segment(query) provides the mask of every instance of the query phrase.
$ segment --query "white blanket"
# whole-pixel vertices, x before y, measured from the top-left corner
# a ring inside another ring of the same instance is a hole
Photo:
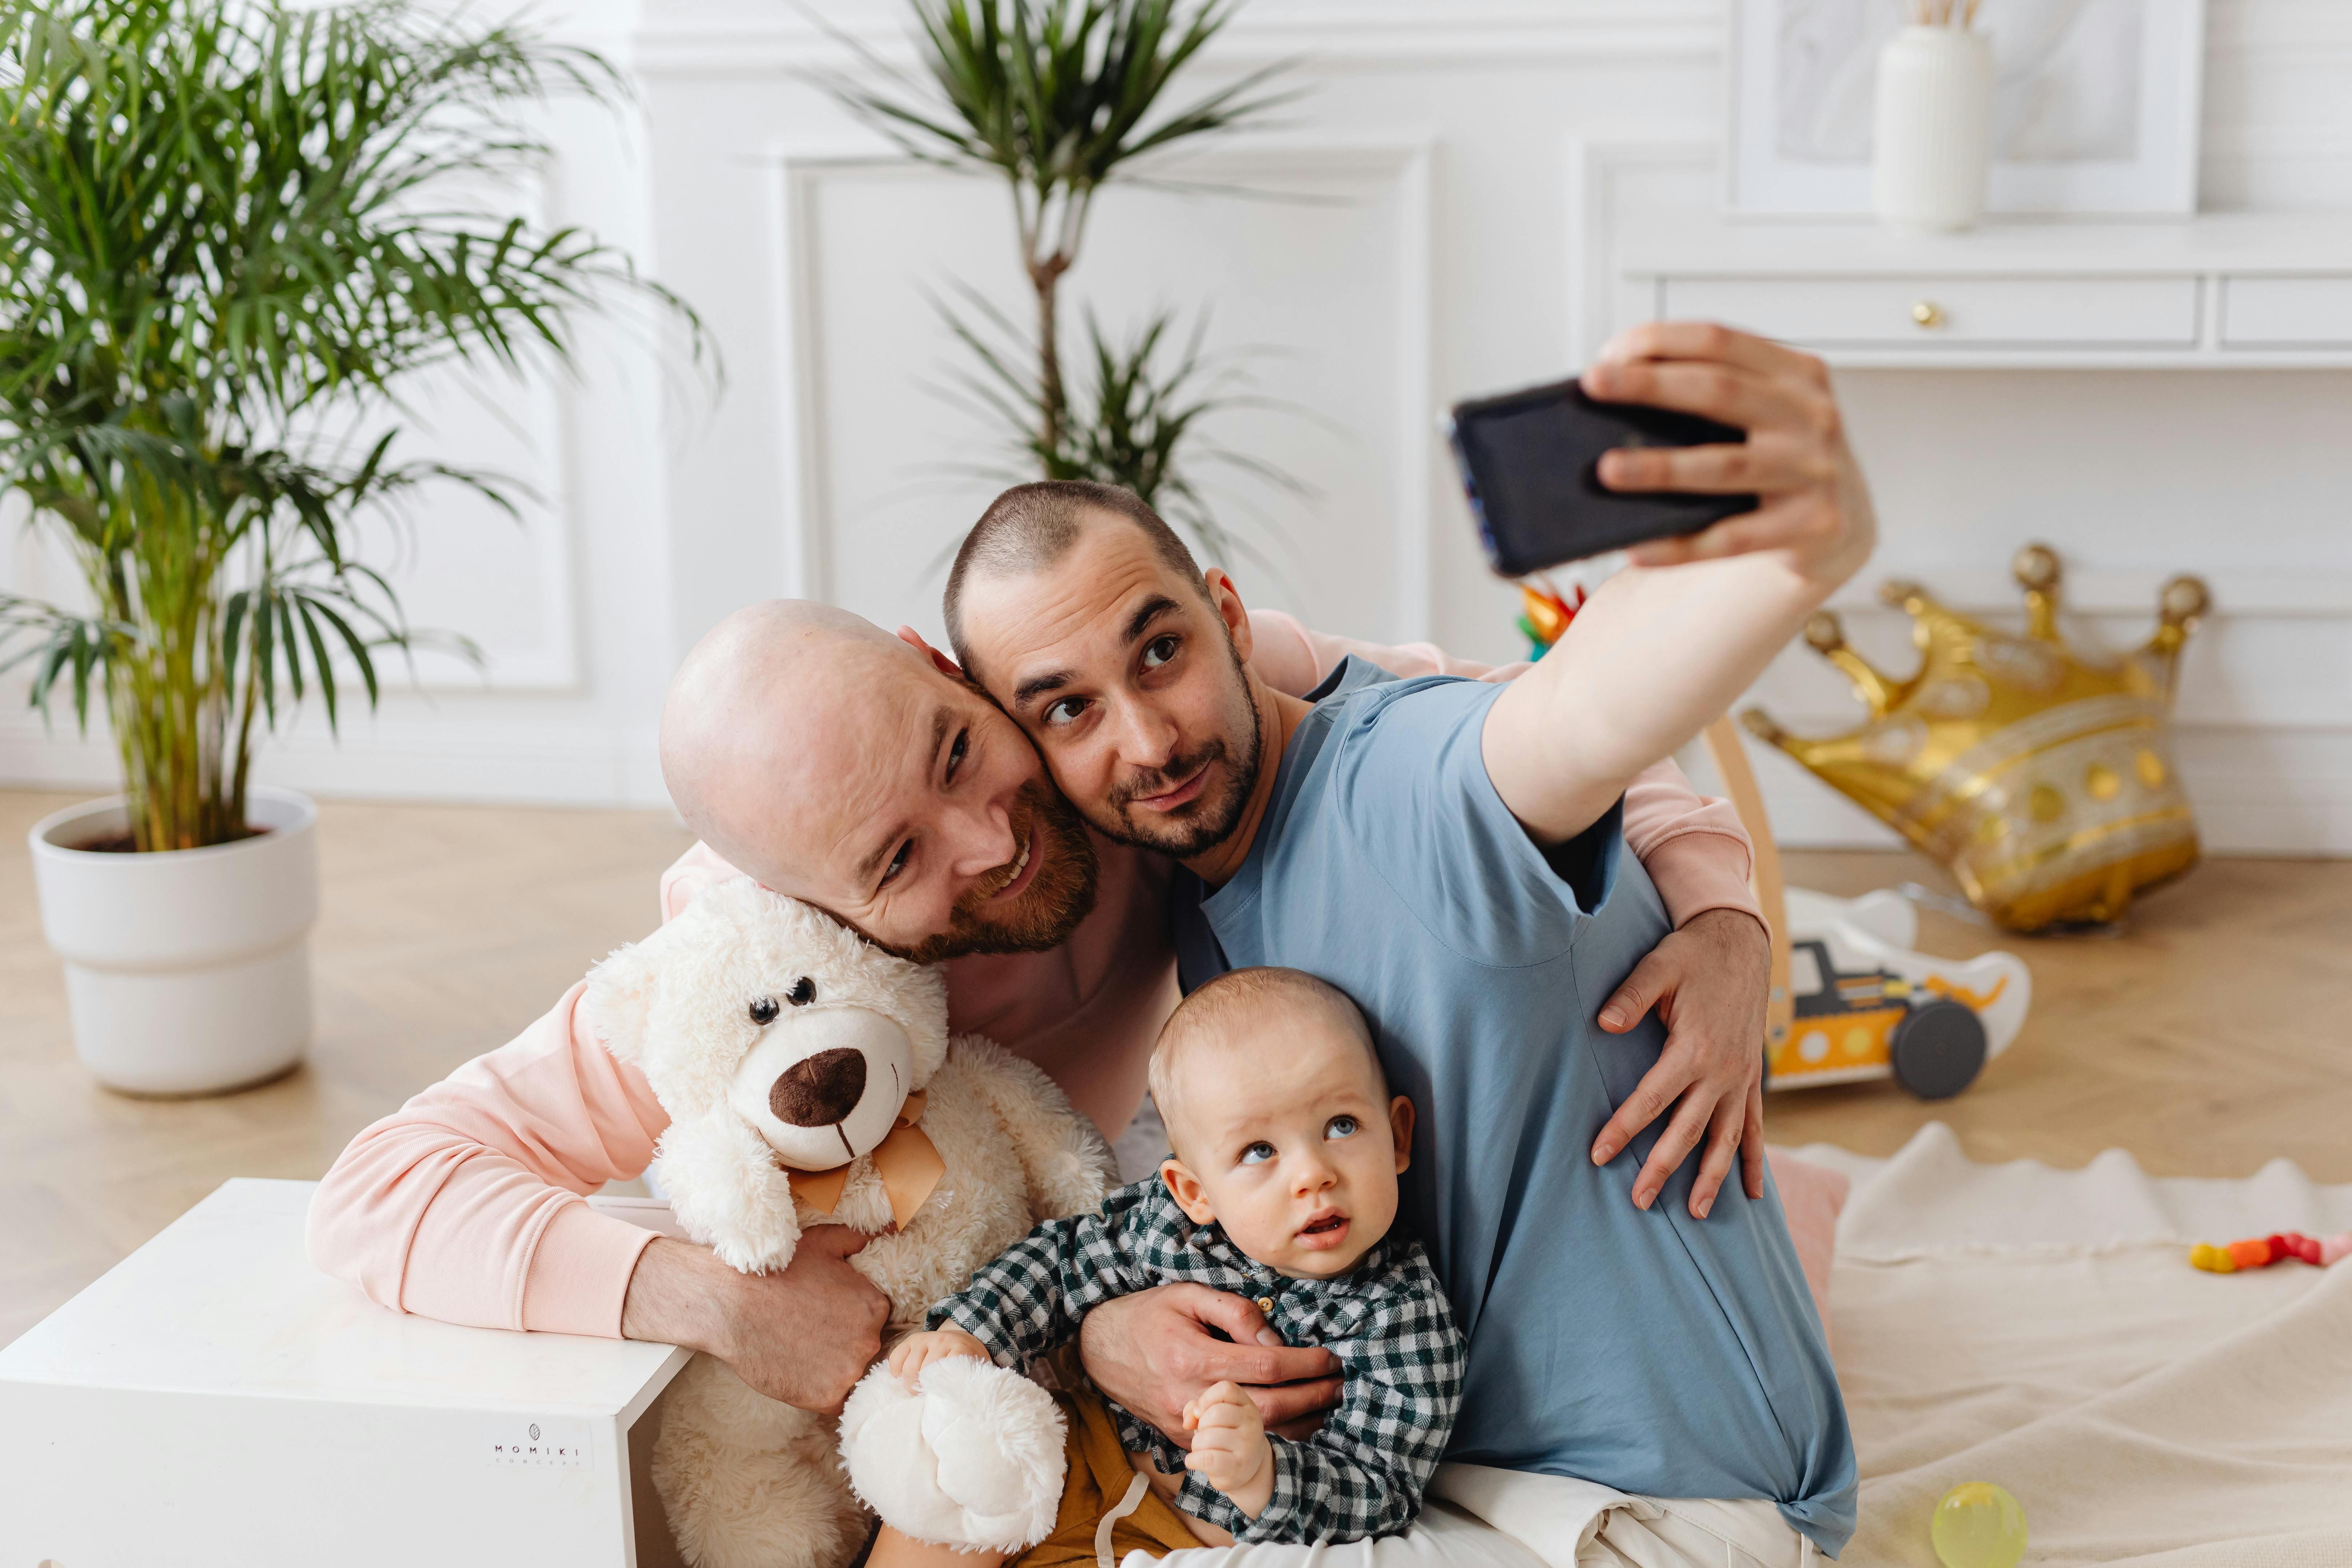
[[[2188,1265],[2187,1247],[2290,1230],[2328,1235],[2352,1226],[2352,1186],[2319,1188],[2283,1161],[2243,1181],[2153,1179],[2112,1150],[2081,1172],[2059,1172],[2029,1161],[1985,1167],[1966,1161],[1949,1130],[1933,1123],[1887,1162],[1816,1144],[1799,1152],[1853,1178],[1831,1291],[1837,1360],[1863,1474],[1860,1530],[1842,1557],[1846,1565],[1936,1568],[1927,1525],[1935,1500],[1961,1480],[1996,1480],[2019,1497],[2030,1523],[2030,1563],[2144,1564],[2148,1568],[2344,1568],[2352,1563],[2352,1260],[2326,1271],[2293,1263],[2230,1277],[2203,1274]],[[1332,1549],[1248,1548],[1174,1554],[1174,1568],[1566,1568],[1615,1493],[1547,1478],[1442,1475],[1429,1512],[1407,1538]]]
[[[1860,1531],[1843,1556],[1849,1563],[1934,1566],[1926,1520],[1940,1494],[1961,1480],[1996,1480],[2020,1498],[2028,1520],[2033,1562],[2266,1568],[2352,1564],[2352,1263],[2324,1271],[2294,1262],[2227,1277],[2191,1268],[2187,1247],[2291,1230],[2329,1235],[2352,1226],[2352,1187],[2319,1188],[2283,1160],[2242,1182],[2148,1178],[2126,1154],[2111,1150],[2081,1172],[2059,1172],[2029,1161],[1990,1168],[1968,1163],[1948,1129],[1935,1123],[1884,1163],[1816,1145],[1801,1155],[1847,1172],[1856,1184],[1842,1222],[1831,1294],[1837,1359],[1863,1474]]]

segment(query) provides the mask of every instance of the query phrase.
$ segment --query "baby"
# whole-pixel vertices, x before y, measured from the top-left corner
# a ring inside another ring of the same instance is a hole
[[[1019,1367],[1074,1339],[1085,1312],[1101,1302],[1174,1280],[1247,1296],[1287,1343],[1323,1345],[1343,1363],[1343,1397],[1315,1435],[1298,1441],[1268,1434],[1251,1399],[1231,1382],[1214,1384],[1184,1410],[1191,1452],[1088,1389],[1063,1398],[1070,1425],[1068,1479],[1055,1531],[1024,1555],[1024,1568],[1097,1560],[1097,1534],[1115,1521],[1114,1554],[1237,1542],[1347,1542],[1405,1530],[1448,1440],[1459,1403],[1465,1352],[1445,1297],[1418,1242],[1389,1236],[1409,1154],[1413,1107],[1405,1096],[1390,1097],[1365,1019],[1340,991],[1300,971],[1259,967],[1232,972],[1194,991],[1173,1013],[1157,1042],[1149,1079],[1173,1147],[1158,1177],[1112,1193],[1098,1213],[1042,1225],[929,1312],[930,1331],[900,1342],[888,1363],[911,1386],[929,1362],[963,1354]],[[940,1561],[939,1552],[884,1528],[871,1560],[877,1568]]]

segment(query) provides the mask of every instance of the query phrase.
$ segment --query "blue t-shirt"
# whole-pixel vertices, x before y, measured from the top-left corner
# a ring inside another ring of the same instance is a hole
[[[1315,694],[1318,704],[1289,742],[1256,842],[1233,879],[1213,894],[1180,873],[1173,902],[1181,982],[1187,991],[1230,967],[1282,964],[1322,976],[1349,993],[1369,1018],[1394,1091],[1411,1095],[1419,1112],[1401,1217],[1425,1243],[1470,1345],[1463,1403],[1448,1458],[1507,1468],[1573,1476],[1645,1496],[1774,1500],[1790,1524],[1833,1554],[1854,1529],[1857,1479],[1851,1436],[1823,1334],[1773,1188],[1749,1202],[1734,1176],[1703,1222],[1685,1208],[1697,1162],[1688,1158],[1647,1213],[1629,1194],[1664,1118],[1603,1168],[1590,1162],[1591,1141],[1659,1055],[1664,1032],[1654,1016],[1622,1037],[1598,1029],[1597,1009],[1671,925],[1646,873],[1622,848],[1620,805],[1572,843],[1548,853],[1533,843],[1491,784],[1481,754],[1481,728],[1500,686],[1442,678],[1400,680],[1352,658]]]

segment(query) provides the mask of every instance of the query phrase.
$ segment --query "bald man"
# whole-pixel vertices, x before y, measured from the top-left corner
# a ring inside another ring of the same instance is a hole
[[[947,960],[951,1026],[991,1036],[1045,1068],[1109,1137],[1126,1128],[1141,1100],[1151,1041],[1176,1001],[1165,863],[1092,834],[1050,785],[1028,738],[946,658],[829,606],[776,601],[731,616],[688,656],[665,703],[661,740],[666,782],[700,842],[663,878],[665,920],[713,882],[743,874],[827,910],[878,943],[927,961]],[[652,1235],[580,1201],[607,1182],[640,1176],[667,1121],[641,1074],[612,1058],[581,1016],[579,984],[514,1041],[466,1065],[358,1136],[325,1177],[310,1212],[311,1257],[384,1306],[467,1324],[659,1340],[717,1354],[755,1388],[807,1409],[834,1410],[876,1355],[887,1304],[845,1260],[860,1241],[838,1226],[811,1231],[789,1269],[760,1279],[735,1274],[701,1247]],[[1258,1344],[1255,1308],[1203,1289],[1187,1310],[1238,1342],[1192,1334],[1140,1373],[1176,1405],[1221,1377],[1253,1385],[1271,1424],[1302,1417],[1337,1397],[1333,1363],[1323,1352]],[[1701,802],[1669,767],[1635,789],[1627,833],[1679,918],[1747,902],[1748,847],[1727,807]],[[1401,674],[1465,670],[1429,647],[1376,649],[1307,633],[1286,616],[1259,616],[1260,674],[1274,688],[1303,693],[1349,653],[1370,651]],[[1710,977],[1664,973],[1663,984],[1690,983],[1690,1010],[1703,1013]]]
[[[1098,864],[1083,820],[1041,773],[1034,750],[978,690],[922,669],[907,644],[849,612],[805,601],[771,601],[733,615],[688,655],[664,705],[660,739],[665,780],[679,813],[716,854],[764,885],[824,909],[882,946],[921,963],[966,953],[1044,952],[1066,941],[1092,906]],[[903,700],[877,701],[913,679]]]

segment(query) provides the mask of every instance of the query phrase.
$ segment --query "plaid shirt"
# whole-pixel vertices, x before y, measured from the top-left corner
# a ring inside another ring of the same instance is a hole
[[[1157,1430],[1110,1401],[1124,1445],[1184,1479],[1177,1500],[1182,1511],[1230,1531],[1239,1542],[1336,1543],[1402,1531],[1419,1511],[1422,1494],[1446,1446],[1459,1405],[1466,1354],[1447,1300],[1419,1243],[1387,1237],[1343,1277],[1317,1281],[1285,1277],[1244,1256],[1215,1224],[1195,1227],[1156,1177],[1114,1191],[1098,1212],[1045,1223],[974,1274],[967,1289],[931,1309],[928,1326],[953,1325],[980,1340],[1000,1364],[1020,1367],[1074,1338],[1085,1312],[1106,1301],[1172,1281],[1196,1283],[1252,1299],[1287,1343],[1322,1345],[1343,1363],[1343,1397],[1314,1436],[1299,1442],[1269,1434],[1275,1469],[1272,1500],[1254,1521],[1200,1475],[1183,1471],[1184,1452]]]

